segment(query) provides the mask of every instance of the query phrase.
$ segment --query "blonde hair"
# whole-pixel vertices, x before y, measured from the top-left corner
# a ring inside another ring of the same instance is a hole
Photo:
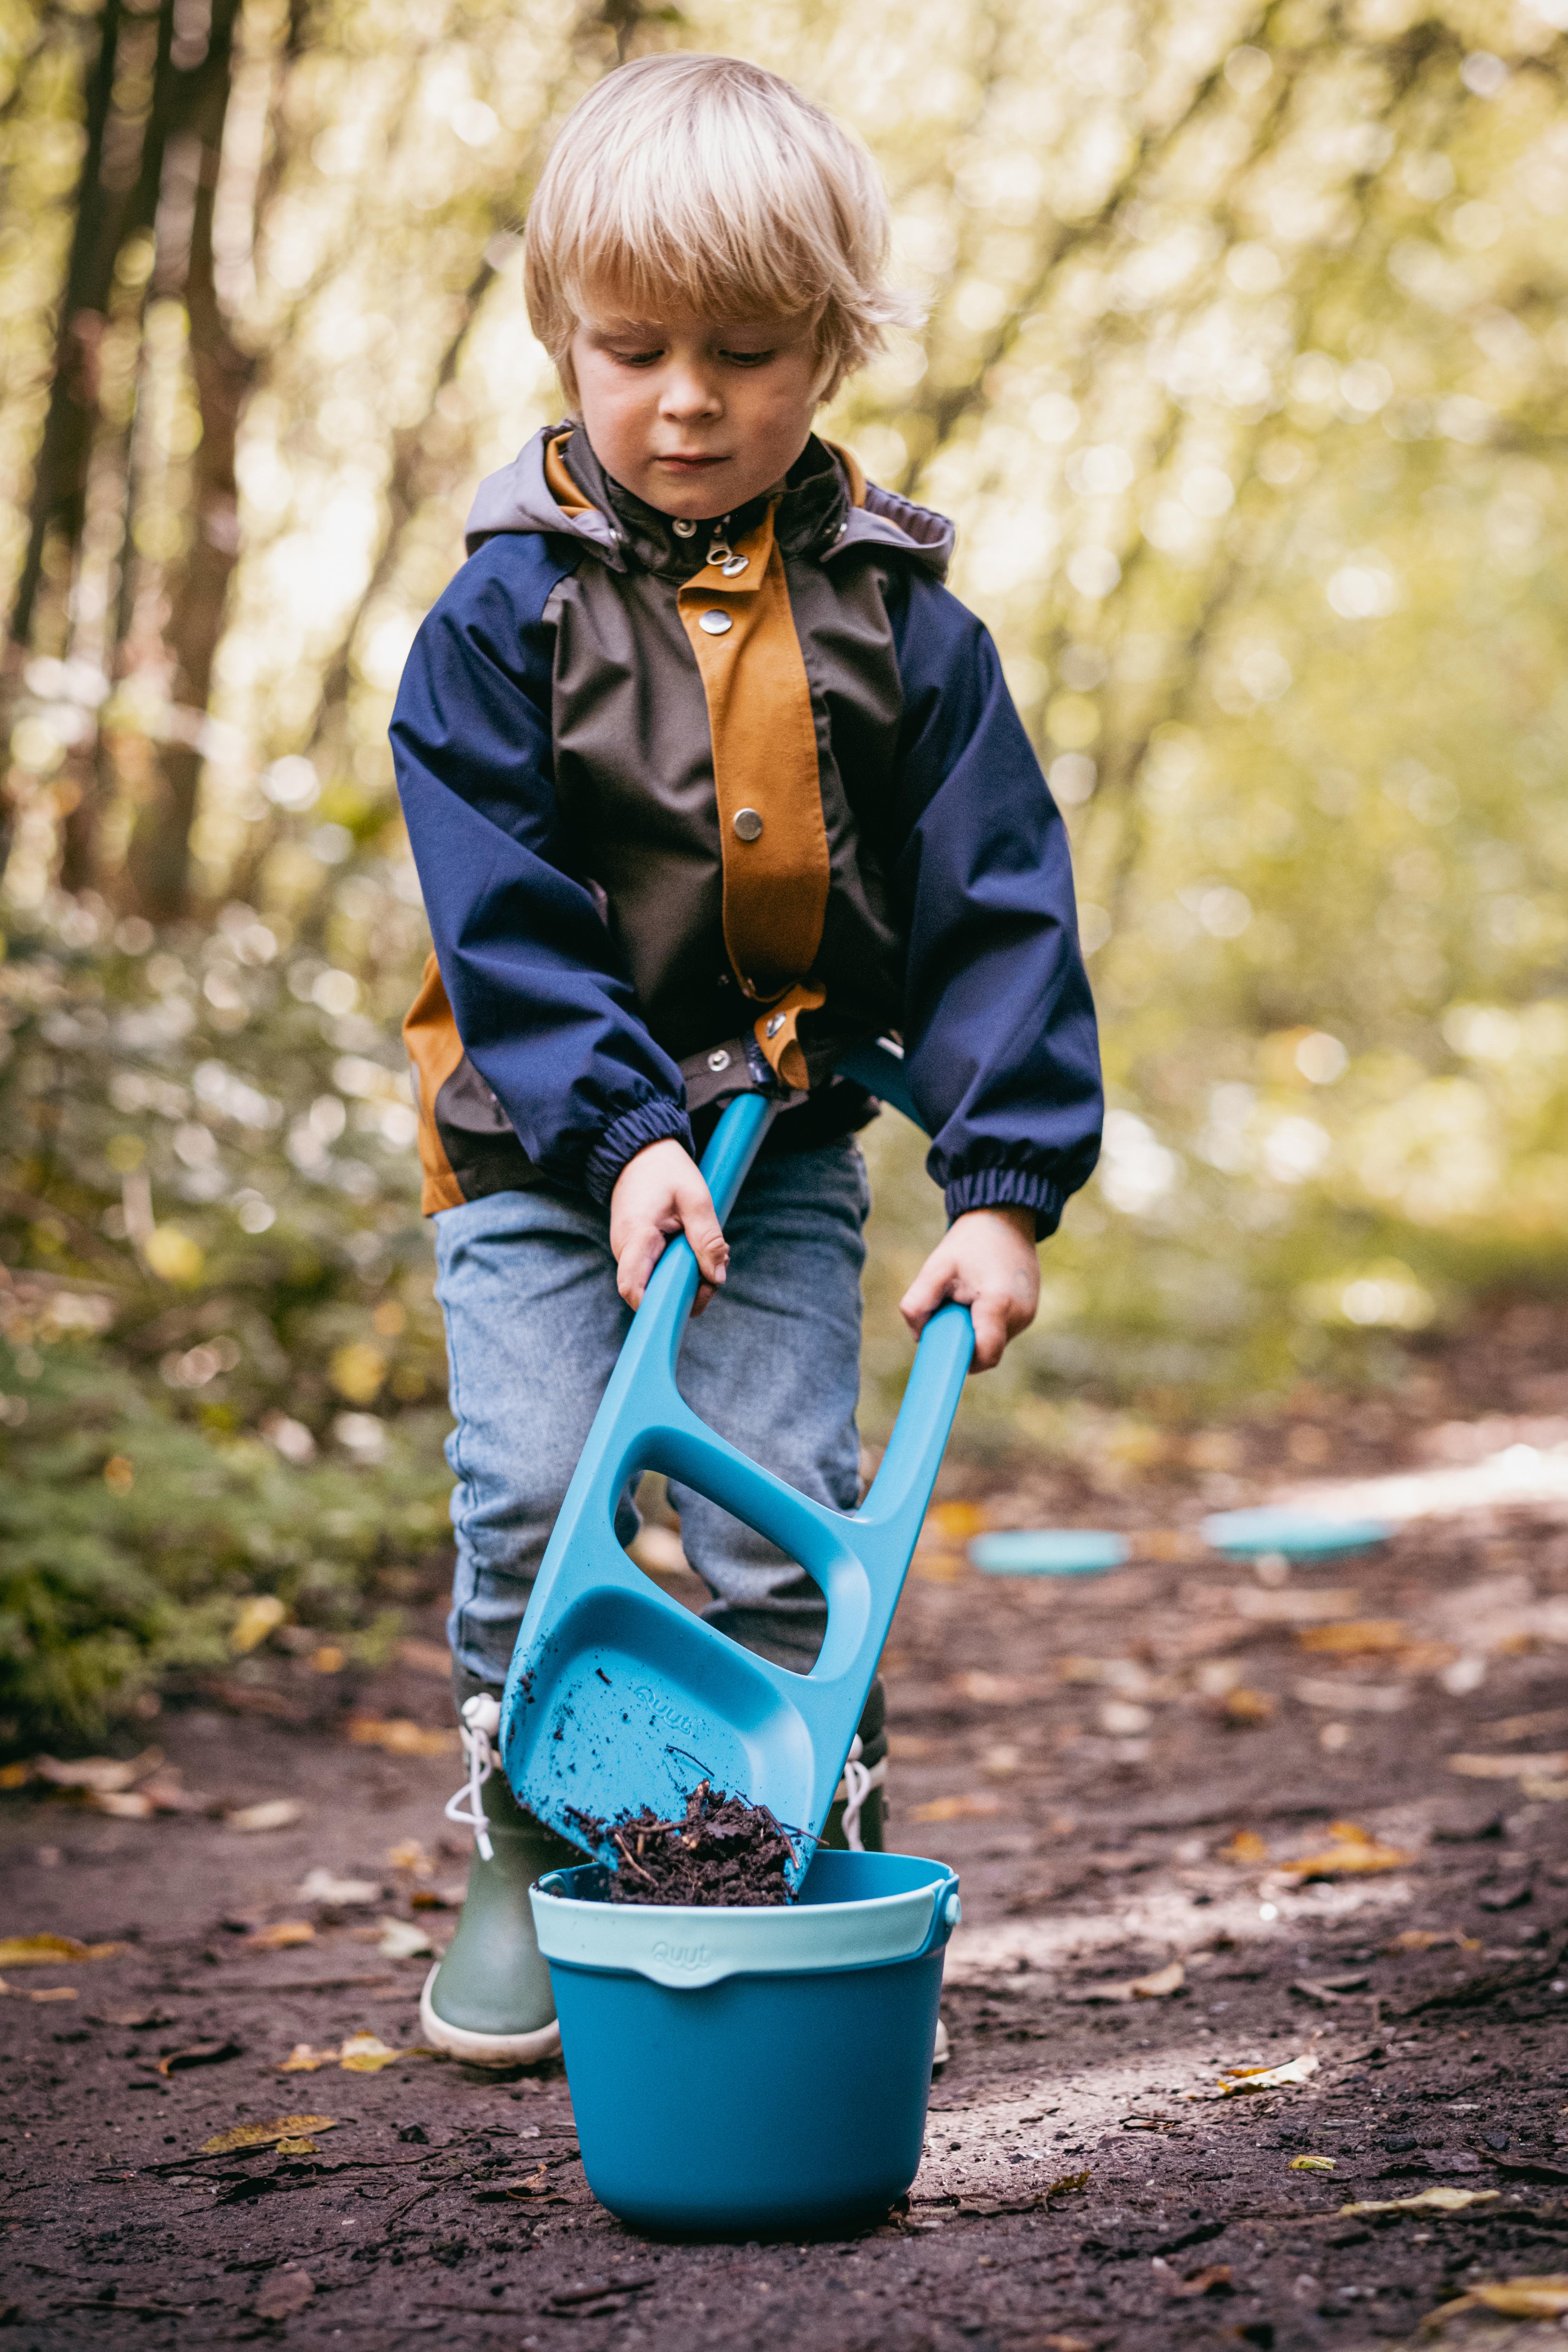
[[[658,310],[673,297],[700,317],[816,316],[823,399],[880,348],[889,327],[918,324],[919,306],[885,282],[889,229],[885,189],[868,152],[844,128],[779,77],[732,57],[679,54],[640,58],[611,72],[574,109],[550,155],[527,215],[523,284],[532,329],[553,360],[571,404],[578,398],[569,349],[575,330],[606,297],[634,316]]]

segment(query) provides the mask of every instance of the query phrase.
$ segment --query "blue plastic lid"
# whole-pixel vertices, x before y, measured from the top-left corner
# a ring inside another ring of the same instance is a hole
[[[1122,1565],[1130,1555],[1126,1538],[1109,1531],[1040,1528],[991,1533],[974,1538],[968,1547],[968,1558],[974,1567],[992,1574],[1070,1576],[1102,1573]]]
[[[1298,1558],[1324,1557],[1368,1549],[1387,1541],[1393,1531],[1388,1524],[1372,1519],[1333,1519],[1284,1508],[1259,1508],[1213,1515],[1203,1520],[1201,1532],[1210,1546],[1228,1553],[1250,1556],[1273,1552]]]

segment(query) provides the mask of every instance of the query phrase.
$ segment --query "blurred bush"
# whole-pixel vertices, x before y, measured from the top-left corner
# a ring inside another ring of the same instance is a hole
[[[428,1244],[418,1216],[408,1087],[395,1033],[357,1010],[364,986],[317,955],[281,959],[275,933],[237,908],[210,933],[172,934],[154,948],[145,924],[114,940],[108,913],[79,903],[12,944],[0,973],[0,1739],[97,1734],[162,1677],[219,1669],[246,1642],[244,1611],[258,1594],[277,1597],[276,1622],[353,1652],[385,1635],[388,1611],[439,1583],[446,1555],[444,1360]]]

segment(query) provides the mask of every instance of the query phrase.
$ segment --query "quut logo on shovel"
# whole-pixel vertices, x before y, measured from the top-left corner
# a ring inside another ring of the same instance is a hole
[[[708,1727],[701,1719],[681,1712],[668,1702],[658,1691],[647,1684],[634,1686],[634,1696],[638,1702],[647,1706],[654,1720],[671,1729],[689,1737],[700,1736]]]

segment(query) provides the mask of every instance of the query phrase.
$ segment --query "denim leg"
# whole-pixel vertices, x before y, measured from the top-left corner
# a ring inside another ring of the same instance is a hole
[[[458,1481],[451,1509],[458,1552],[449,1632],[457,1671],[499,1689],[549,1536],[631,1319],[617,1293],[605,1216],[590,1202],[542,1189],[490,1195],[437,1215],[437,1294],[446,1320],[454,1429],[446,1448]],[[858,1150],[844,1145],[757,1163],[726,1226],[732,1250],[728,1281],[703,1318],[689,1326],[678,1369],[682,1394],[721,1435],[813,1497],[847,1510],[858,1500],[858,1444],[856,1427],[866,1178]],[[770,1544],[689,1488],[670,1486],[689,1559],[717,1598],[704,1614],[731,1637],[804,1672],[820,1646],[826,1611],[816,1585]],[[629,1496],[622,1499],[616,1532],[627,1542],[637,1526]]]
[[[448,1633],[457,1670],[496,1690],[503,1684],[533,1579],[631,1318],[616,1290],[606,1221],[593,1204],[543,1189],[495,1193],[437,1214],[437,1298],[447,1330],[450,1403],[457,1423],[445,1449],[458,1481],[450,1506],[458,1554]],[[637,1524],[629,1502],[623,1500],[616,1531],[628,1541]]]
[[[808,1496],[847,1511],[858,1500],[859,1444],[856,1419],[859,1378],[863,1236],[869,1192],[858,1147],[842,1145],[757,1162],[726,1225],[731,1254],[728,1280],[701,1319],[689,1325],[678,1368],[678,1383],[689,1404],[720,1435]],[[826,1606],[816,1584],[763,1538],[691,1489],[671,1482],[687,1558],[717,1596],[703,1615],[733,1639],[801,1673],[816,1656],[826,1626]]]

